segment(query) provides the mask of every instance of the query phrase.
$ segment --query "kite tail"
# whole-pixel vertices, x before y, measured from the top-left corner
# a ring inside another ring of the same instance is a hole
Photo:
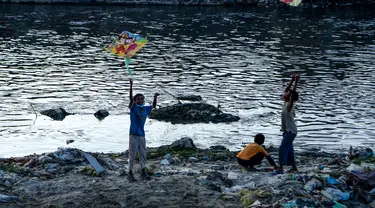
[[[129,57],[126,57],[124,60],[126,67],[130,76],[131,77],[132,77],[132,73],[129,67],[130,59]]]

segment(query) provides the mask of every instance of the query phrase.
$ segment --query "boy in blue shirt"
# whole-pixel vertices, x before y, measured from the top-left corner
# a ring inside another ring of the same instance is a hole
[[[142,179],[150,180],[150,178],[146,172],[145,167],[146,169],[146,144],[144,128],[145,123],[146,119],[152,110],[152,109],[156,107],[157,103],[157,97],[159,96],[159,92],[154,94],[153,106],[144,106],[144,94],[136,94],[133,98],[133,81],[134,80],[130,79],[130,101],[129,105],[130,111],[130,119],[129,142],[129,168],[128,179],[132,182],[136,181],[133,174],[133,168],[136,155],[139,153],[139,156],[141,168],[141,175]]]

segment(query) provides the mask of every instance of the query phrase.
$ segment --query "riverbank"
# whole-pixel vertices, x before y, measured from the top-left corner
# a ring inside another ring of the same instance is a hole
[[[256,6],[260,5],[275,6],[285,6],[287,5],[277,0],[0,0],[0,2],[4,3],[37,4],[79,4],[102,5],[166,5],[195,5],[216,6],[241,5]],[[375,4],[375,1],[371,0],[321,0],[315,1],[307,0],[303,0],[301,6],[309,7],[316,6],[329,7],[361,5]]]
[[[299,172],[275,175],[265,159],[256,172],[249,172],[240,167],[236,162],[235,153],[221,146],[213,146],[208,149],[197,149],[190,138],[184,138],[169,145],[148,149],[148,171],[152,178],[148,181],[141,180],[139,176],[139,163],[136,163],[135,177],[139,181],[131,183],[127,180],[127,152],[115,154],[86,153],[78,149],[61,148],[54,152],[15,158],[0,159],[0,207],[159,207],[251,207],[304,207],[374,207],[374,190],[375,182],[373,176],[362,178],[359,174],[374,174],[374,160],[373,153],[368,149],[358,149],[349,153],[342,151],[338,154],[321,152],[316,149],[296,152]],[[270,147],[268,150],[276,160],[277,148]]]

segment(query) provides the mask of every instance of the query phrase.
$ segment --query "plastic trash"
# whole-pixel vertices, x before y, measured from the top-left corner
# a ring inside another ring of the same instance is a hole
[[[282,208],[292,208],[297,207],[297,205],[296,200],[290,202],[286,204],[281,205],[284,207]]]
[[[181,163],[181,161],[178,157],[174,157],[168,160],[170,164],[177,164]]]
[[[35,165],[37,160],[35,159],[37,158],[33,158],[31,159],[23,166],[31,168]]]
[[[232,180],[236,180],[238,178],[237,174],[233,172],[229,172],[227,178]]]
[[[236,186],[229,187],[221,186],[220,189],[222,193],[235,193],[240,191],[243,190],[244,187],[239,185],[234,185]]]
[[[95,170],[97,174],[100,174],[104,172],[105,170],[98,162],[93,156],[88,153],[84,152],[82,152],[85,157],[89,162],[91,165]]]
[[[350,193],[346,192],[342,192],[341,190],[333,188],[327,188],[321,192],[322,195],[331,200],[335,201],[348,200],[350,197]]]
[[[166,159],[162,159],[164,160],[161,160],[160,164],[163,165],[169,165],[170,164],[168,160]]]
[[[188,162],[193,162],[191,163],[198,162],[199,162],[199,159],[195,157],[189,157],[188,160]]]
[[[9,180],[5,180],[4,185],[10,187],[12,184]]]
[[[370,171],[375,170],[375,164],[371,163],[362,162],[360,167],[364,168],[368,170],[372,170]]]
[[[336,179],[331,177],[327,177],[326,180],[327,184],[332,185],[340,184],[338,183],[340,182]]]
[[[335,203],[332,208],[346,208],[348,207],[335,201],[334,203]]]
[[[309,192],[310,192],[314,189],[323,187],[322,186],[322,183],[317,179],[313,178],[313,179],[306,183],[304,187],[305,190]]]
[[[60,159],[64,161],[70,161],[76,158],[74,154],[72,153],[74,152],[70,150],[72,149],[65,148],[67,149],[63,148],[58,148],[58,149],[54,154],[55,157]]]
[[[336,180],[339,182],[340,186],[342,189],[346,189],[347,187],[346,181],[347,182],[348,181],[347,177],[343,176],[341,176]]]
[[[372,189],[372,190],[368,192],[370,195],[375,195],[375,188]]]
[[[9,202],[18,201],[18,197],[16,196],[9,196],[0,194],[0,202],[5,203]]]
[[[168,160],[172,158],[172,155],[168,153],[169,154],[166,154],[163,158],[163,159],[167,159]]]
[[[280,174],[281,174],[283,173],[278,170],[274,170],[273,173],[269,174],[269,176],[274,176]]]
[[[363,167],[357,165],[352,163],[353,164],[349,164],[351,165],[345,169],[349,172],[352,172],[361,173],[365,171]]]
[[[261,204],[261,202],[257,200],[252,204],[251,203],[250,207],[259,207]]]

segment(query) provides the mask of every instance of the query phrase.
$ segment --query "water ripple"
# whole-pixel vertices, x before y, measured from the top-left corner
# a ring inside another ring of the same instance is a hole
[[[131,61],[130,67],[134,74],[135,91],[144,93],[148,102],[155,90],[161,92],[160,106],[177,103],[165,90],[173,94],[199,94],[209,103],[221,106],[222,111],[239,115],[242,119],[237,123],[221,125],[173,125],[149,121],[148,140],[154,146],[173,141],[184,135],[193,137],[199,145],[221,144],[235,150],[245,141],[251,141],[252,136],[259,131],[265,133],[268,141],[276,144],[280,142],[279,119],[282,92],[292,72],[299,72],[302,78],[299,89],[301,99],[297,106],[297,120],[300,132],[296,144],[300,146],[326,144],[333,148],[352,144],[375,145],[375,113],[373,96],[375,92],[375,45],[374,40],[375,26],[371,8],[351,8],[346,12],[327,11],[324,15],[319,10],[286,10],[279,8],[271,11],[264,8],[216,8],[152,6],[118,7],[29,5],[1,5],[0,30],[0,110],[2,114],[0,129],[1,140],[18,152],[36,152],[30,145],[21,146],[22,142],[45,141],[37,147],[38,151],[48,150],[65,143],[63,139],[89,137],[81,141],[91,150],[98,150],[97,143],[104,144],[107,136],[116,144],[127,145],[125,137],[128,123],[120,123],[116,121],[96,123],[85,118],[59,124],[44,117],[33,126],[34,112],[29,103],[38,111],[60,106],[79,115],[90,115],[99,109],[108,109],[113,117],[127,115],[128,93],[128,73],[122,66],[123,60],[105,52],[103,47],[124,28],[146,36],[150,41]],[[105,152],[119,150],[107,143]],[[80,137],[77,132],[86,131]],[[13,154],[5,151],[4,156]],[[86,125],[92,125],[98,128],[94,129]]]

